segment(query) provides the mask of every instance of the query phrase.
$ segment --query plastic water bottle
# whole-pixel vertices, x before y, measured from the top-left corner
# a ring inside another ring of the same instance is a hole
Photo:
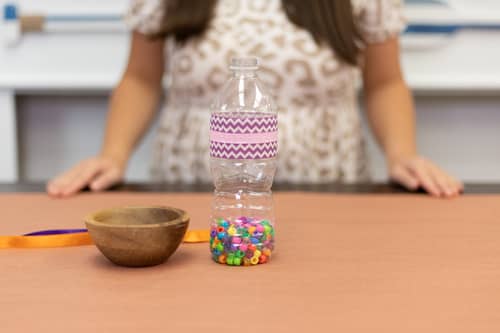
[[[232,74],[211,107],[210,134],[211,171],[215,185],[210,230],[210,247],[212,259],[218,263],[237,266],[247,266],[261,264],[268,262],[275,248],[275,222],[271,188],[276,168],[277,143],[278,135],[277,111],[270,95],[257,77],[258,59],[254,57],[232,58],[230,66]]]

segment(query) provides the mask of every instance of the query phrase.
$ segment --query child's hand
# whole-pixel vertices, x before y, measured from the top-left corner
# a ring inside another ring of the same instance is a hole
[[[88,186],[93,191],[99,191],[104,190],[121,181],[124,175],[125,170],[125,166],[108,157],[95,157],[90,159],[82,161],[74,167],[49,182],[47,186],[47,193],[52,196],[57,197],[67,197],[73,195]]]
[[[453,197],[459,195],[463,190],[463,184],[459,181],[441,169],[432,162],[419,156],[397,158],[389,161],[388,166],[389,174],[390,178],[404,186],[410,190],[414,190],[422,188],[434,197]]]

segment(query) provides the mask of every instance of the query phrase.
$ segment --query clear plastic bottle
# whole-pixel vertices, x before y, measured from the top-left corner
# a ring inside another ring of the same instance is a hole
[[[254,57],[232,58],[230,68],[232,75],[211,107],[210,136],[211,171],[215,185],[210,230],[210,248],[213,260],[222,264],[238,266],[249,266],[268,262],[275,248],[275,229],[274,212],[271,189],[276,167],[278,129],[277,124],[277,111],[270,95],[257,77],[258,59]]]

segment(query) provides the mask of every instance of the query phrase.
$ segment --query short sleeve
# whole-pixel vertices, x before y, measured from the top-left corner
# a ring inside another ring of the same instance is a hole
[[[146,35],[157,35],[163,33],[164,19],[168,0],[132,0],[124,18],[126,24],[130,29]]]
[[[365,42],[369,44],[382,42],[403,32],[406,27],[406,20],[403,13],[403,6],[400,0],[353,0],[354,15],[360,30],[360,32]]]

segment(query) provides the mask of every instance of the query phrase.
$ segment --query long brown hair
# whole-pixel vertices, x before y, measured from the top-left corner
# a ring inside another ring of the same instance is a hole
[[[350,0],[282,0],[283,9],[292,23],[309,31],[318,44],[327,43],[345,62],[357,66],[362,38],[355,23]],[[162,35],[174,35],[179,42],[185,40],[204,31],[212,18],[217,0],[170,0],[163,19]]]

